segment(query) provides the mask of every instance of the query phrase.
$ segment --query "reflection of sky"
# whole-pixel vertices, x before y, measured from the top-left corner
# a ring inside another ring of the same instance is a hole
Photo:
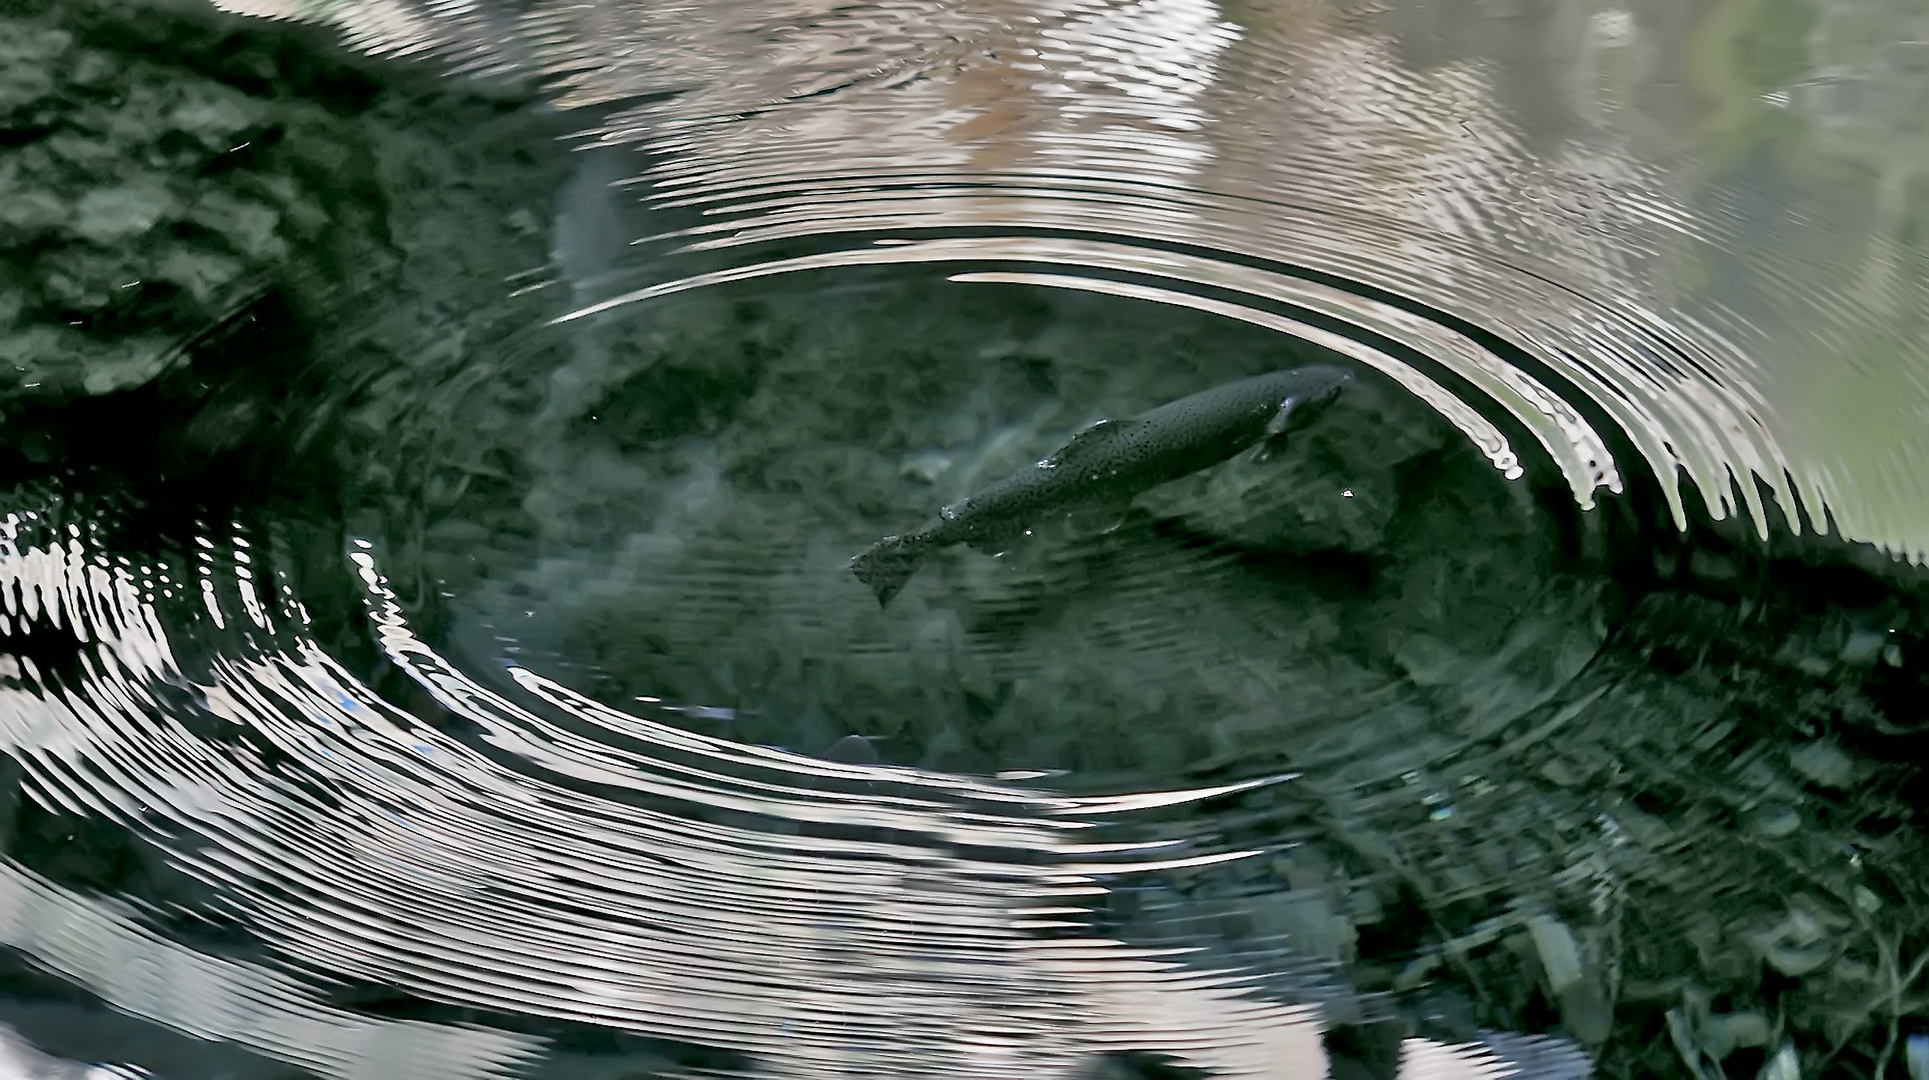
[[[1039,57],[1039,68],[1057,72],[1058,84],[1040,88],[1045,96],[1056,98],[1057,113],[1070,122],[1114,115],[1128,127],[1161,127],[1179,131],[1197,131],[1210,119],[1198,105],[1198,97],[1216,81],[1218,56],[1237,38],[1237,28],[1223,21],[1212,4],[1199,0],[1144,0],[1138,3],[1100,7],[1073,13],[1060,25],[1041,32],[1033,54]],[[1041,4],[1039,14],[1048,20],[1058,12]],[[1170,147],[1153,146],[1155,152],[1172,153]]]
[[[1239,6],[1244,28],[1201,1],[821,6],[774,2],[678,6],[609,1],[538,4],[523,24],[541,68],[563,79],[566,100],[588,103],[671,89],[683,96],[615,119],[607,133],[672,151],[658,180],[680,199],[729,213],[754,236],[781,222],[791,234],[856,226],[1058,224],[1092,184],[1173,186],[1107,194],[1110,212],[1175,237],[1315,266],[1424,299],[1502,332],[1588,392],[1624,425],[1665,487],[1681,468],[1721,505],[1732,477],[1757,471],[1771,487],[1826,495],[1847,533],[1912,549],[1929,544],[1929,522],[1907,508],[1929,500],[1883,483],[1929,455],[1899,420],[1872,443],[1846,417],[1918,393],[1911,378],[1823,373],[1813,351],[1922,358],[1922,344],[1864,325],[1913,319],[1929,302],[1901,244],[1910,182],[1923,168],[1918,60],[1927,47],[1919,4],[1823,3],[1809,35],[1809,72],[1787,87],[1721,87],[1716,129],[1697,130],[1708,114],[1644,90],[1741,70],[1735,41],[1663,51],[1657,34],[1684,42],[1705,29],[1671,14],[1553,4],[1532,35],[1493,25],[1477,4],[1443,4],[1424,33],[1451,33],[1464,58],[1423,72],[1406,71],[1372,16],[1302,5]],[[1788,187],[1774,217],[1863,234],[1853,254],[1800,231],[1764,252],[1696,190],[1726,181],[1696,156],[1701,141],[1729,142],[1763,110],[1787,110],[1811,120],[1811,146],[1791,145],[1783,160],[1836,156],[1875,171],[1872,221],[1842,220],[1826,168]],[[515,63],[523,45],[487,19],[487,5],[451,0],[225,0],[237,10],[330,20],[358,31],[367,47],[438,49],[481,66]],[[1707,266],[1741,250],[1758,267],[1745,300],[1709,307],[1698,298]],[[946,184],[1013,175],[1054,176],[1050,189],[1009,188],[995,209]],[[1309,245],[1303,231],[1274,229],[1265,207],[1313,207],[1324,227]],[[1580,121],[1558,135],[1517,119],[1559,114],[1521,96],[1536,85]],[[1679,359],[1696,371],[1697,393],[1677,394]],[[921,185],[883,200],[875,189],[882,178]],[[1729,439],[1692,447],[1706,432],[1731,432]],[[1784,27],[1727,30],[1784,35]]]
[[[539,1041],[524,1036],[416,1022],[373,1019],[327,1005],[323,989],[256,965],[207,956],[145,928],[136,912],[123,904],[82,896],[10,863],[0,863],[0,942],[26,954],[44,968],[84,988],[117,1009],[198,1038],[238,1044],[327,1077],[345,1080],[470,1080],[514,1076],[540,1053]],[[104,1080],[112,1073],[97,1069],[83,1075]]]
[[[1726,513],[1733,479],[1756,473],[1778,498],[1825,496],[1847,534],[1912,549],[1929,543],[1928,497],[1878,480],[1908,474],[1929,449],[1898,420],[1873,441],[1844,418],[1918,393],[1912,380],[1843,372],[1811,360],[1816,351],[1923,358],[1921,344],[1861,327],[1905,322],[1929,303],[1899,244],[1917,153],[1920,11],[1908,4],[1823,4],[1808,77],[1706,106],[1652,88],[1737,77],[1736,43],[1680,44],[1707,31],[1687,15],[1565,3],[1503,26],[1476,3],[1437,5],[1415,33],[1451,36],[1449,62],[1412,70],[1399,57],[1441,51],[1380,31],[1409,12],[1261,3],[1221,10],[1203,0],[914,2],[844,6],[763,0],[701,5],[536,3],[513,36],[479,2],[340,0],[324,17],[364,31],[365,44],[441,50],[473,69],[532,64],[553,79],[565,103],[602,106],[641,94],[676,94],[602,118],[603,137],[650,144],[663,153],[651,178],[658,201],[700,209],[736,240],[926,227],[1088,229],[1185,242],[1321,270],[1411,297],[1494,331],[1594,399],[1623,428],[1672,499],[1681,474]],[[1785,188],[1775,218],[1823,223],[1764,252],[1704,194],[1734,181],[1716,159],[1778,109],[1813,119],[1813,146],[1791,145],[1784,162],[1833,154],[1876,170],[1875,219],[1860,223],[1830,210],[1849,193],[1822,170]],[[1744,299],[1707,303],[1708,268],[1735,257],[1748,260]],[[227,0],[240,9],[291,12],[290,0]],[[1848,254],[1830,238],[1846,228],[1867,238]],[[1570,472],[1578,491],[1597,479]]]
[[[1734,346],[1701,326],[1668,320],[1677,296],[1668,269],[1701,227],[1670,195],[1670,179],[1599,133],[1536,149],[1516,136],[1480,62],[1465,62],[1420,75],[1402,72],[1387,40],[1301,21],[1285,39],[1239,32],[1198,5],[1095,5],[1005,18],[944,66],[924,67],[920,83],[948,86],[937,111],[924,111],[920,98],[860,90],[804,102],[747,122],[705,120],[655,176],[670,204],[704,208],[715,222],[700,229],[706,248],[805,236],[939,227],[993,234],[1028,226],[1107,233],[1154,242],[1183,242],[1301,265],[1422,299],[1501,333],[1603,404],[1620,422],[1666,488],[1684,467],[1726,502],[1726,472],[1776,458],[1734,387]],[[1500,400],[1528,425],[1562,432],[1552,451],[1584,505],[1598,488],[1620,489],[1619,466],[1579,418],[1506,360],[1478,348],[1427,353],[1478,386],[1513,386]],[[1674,356],[1700,353],[1704,393],[1677,396]],[[1743,432],[1743,444],[1696,445],[1669,432]]]

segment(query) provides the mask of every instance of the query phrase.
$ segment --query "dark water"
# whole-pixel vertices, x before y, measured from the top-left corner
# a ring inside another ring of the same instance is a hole
[[[1410,5],[769,8],[246,4],[257,22],[180,7],[0,5],[6,434],[0,457],[1,1077],[1920,1076],[1928,1066],[1920,572],[1897,555],[1921,551],[1914,173],[1864,129],[1905,122],[1909,48],[1857,52],[1914,15],[1773,5],[1461,13]],[[1004,552],[941,551],[884,607],[846,569],[852,553],[1053,452],[1075,431],[1255,374],[1319,362],[1355,372],[1342,399],[1268,461],[1241,453],[1094,520],[1049,518]],[[1828,178],[1851,159],[1881,196],[1862,220]],[[1696,113],[1644,97],[1670,71],[1700,88]]]

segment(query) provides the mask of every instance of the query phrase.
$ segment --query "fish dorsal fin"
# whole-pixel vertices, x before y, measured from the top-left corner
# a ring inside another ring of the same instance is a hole
[[[1062,447],[1044,461],[1051,467],[1068,466],[1074,467],[1091,460],[1094,455],[1102,451],[1138,422],[1128,419],[1124,420],[1102,420],[1078,432]]]

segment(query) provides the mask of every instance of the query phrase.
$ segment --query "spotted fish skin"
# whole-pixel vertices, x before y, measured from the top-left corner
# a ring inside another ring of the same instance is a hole
[[[938,514],[910,533],[885,536],[850,561],[854,575],[873,590],[881,607],[890,603],[929,552],[960,543],[996,551],[1042,519],[1091,507],[1121,506],[1141,492],[1226,460],[1262,441],[1266,453],[1293,431],[1300,430],[1340,396],[1353,377],[1341,367],[1313,365],[1256,376],[1203,391],[1124,420],[1106,420],[1081,431],[1052,455],[978,493],[941,508]]]

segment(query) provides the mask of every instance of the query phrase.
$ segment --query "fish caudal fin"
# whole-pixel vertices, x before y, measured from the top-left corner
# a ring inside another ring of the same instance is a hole
[[[852,559],[849,565],[855,577],[871,588],[881,607],[886,606],[903,587],[915,571],[920,557],[902,536],[893,535],[884,537]]]

